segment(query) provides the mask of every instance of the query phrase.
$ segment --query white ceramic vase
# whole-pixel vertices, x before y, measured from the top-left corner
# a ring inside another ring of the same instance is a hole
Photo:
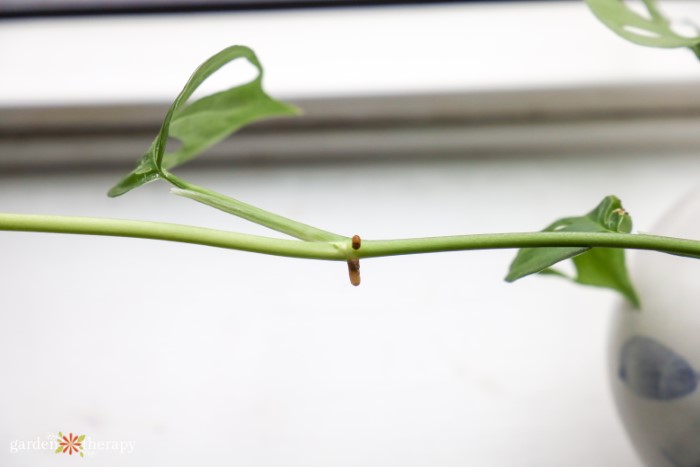
[[[610,350],[610,364],[613,392],[621,416],[632,441],[647,466],[700,467],[700,371],[700,261],[652,252],[637,252],[630,255],[631,274],[642,301],[642,310],[635,310],[627,305],[621,305],[613,325]],[[654,234],[700,239],[700,191],[696,191],[672,209],[654,230]]]

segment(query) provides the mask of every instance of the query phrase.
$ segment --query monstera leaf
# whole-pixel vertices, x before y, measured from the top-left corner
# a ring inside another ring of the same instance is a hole
[[[625,253],[623,249],[579,247],[557,247],[553,248],[526,248],[520,249],[510,268],[506,281],[511,282],[535,273],[551,274],[566,278],[578,283],[608,288],[618,291],[637,308],[639,304],[639,300],[628,275],[625,263]],[[632,219],[623,208],[619,199],[614,196],[608,196],[593,210],[584,216],[564,218],[556,221],[545,228],[542,232],[592,232],[616,234],[632,232]],[[550,267],[566,259],[572,259],[577,273],[572,277]]]
[[[682,36],[673,30],[670,22],[658,9],[655,0],[642,0],[649,16],[645,16],[632,10],[624,0],[585,0],[588,5],[597,18],[618,35],[634,43],[647,46],[667,48],[682,47],[688,47],[699,55],[700,34],[690,37]]]
[[[195,157],[211,146],[245,125],[270,117],[294,115],[299,113],[298,109],[288,104],[276,100],[267,95],[262,88],[263,70],[254,52],[249,48],[242,46],[233,46],[225,49],[210,58],[197,68],[171,106],[155,139],[134,170],[114,186],[108,193],[111,197],[119,196],[137,187],[160,178],[169,178],[169,169],[184,163]],[[188,100],[199,86],[210,76],[226,64],[240,58],[246,59],[258,70],[258,76],[251,82],[204,97],[188,104]],[[169,136],[181,141],[181,146],[176,152],[164,153]]]

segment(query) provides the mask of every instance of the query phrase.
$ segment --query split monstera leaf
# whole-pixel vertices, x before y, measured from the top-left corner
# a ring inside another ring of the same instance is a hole
[[[682,35],[675,31],[672,23],[659,9],[656,0],[641,0],[647,15],[636,11],[630,6],[630,2],[622,0],[586,0],[587,4],[596,17],[610,29],[623,38],[639,45],[664,48],[670,48],[685,47],[690,48],[700,59],[700,35],[695,26],[696,34],[690,37]]]
[[[169,109],[157,136],[134,170],[114,186],[108,193],[110,197],[116,197],[146,183],[159,179],[171,179],[168,169],[182,164],[196,157],[205,150],[244,126],[259,120],[273,117],[297,115],[300,111],[293,106],[273,99],[264,92],[262,87],[263,69],[255,54],[250,48],[242,46],[231,46],[219,52],[207,60],[197,68]],[[210,95],[188,104],[188,100],[203,82],[226,64],[241,58],[246,60],[255,67],[258,73],[257,77],[251,82]],[[175,152],[166,153],[165,149],[169,136],[181,141],[181,147]]]

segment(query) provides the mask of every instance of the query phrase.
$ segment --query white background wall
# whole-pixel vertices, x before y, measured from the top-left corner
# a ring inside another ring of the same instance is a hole
[[[343,264],[296,260],[141,240],[3,233],[0,306],[0,465],[39,466],[66,460],[46,451],[10,453],[12,440],[29,441],[60,430],[86,433],[95,440],[135,441],[134,453],[97,452],[91,461],[95,465],[396,466],[546,466],[639,465],[617,419],[608,388],[605,360],[607,329],[617,301],[610,292],[576,287],[555,279],[530,278],[511,286],[501,282],[513,252],[473,252],[362,261],[363,286],[350,287]],[[254,45],[269,68],[268,88],[284,96],[562,85],[691,78],[698,66],[687,53],[638,49],[612,37],[579,5],[490,7],[467,6],[375,10],[372,14],[344,11],[106,20],[38,21],[0,24],[0,100],[4,105],[172,98],[194,66],[212,52],[233,42]],[[266,167],[190,172],[193,180],[276,212],[343,233],[379,238],[482,232],[537,230],[559,216],[588,212],[605,194],[618,194],[644,230],[683,193],[695,186],[700,163],[694,154],[639,154],[613,157],[597,154],[550,158],[516,157],[432,163]],[[260,233],[260,229],[170,194],[157,183],[114,201],[103,195],[119,173],[1,176],[0,210],[161,220]],[[165,50],[168,57],[149,65],[156,50]],[[28,52],[35,50],[49,61],[33,63]],[[486,28],[502,19],[504,27],[496,33]]]

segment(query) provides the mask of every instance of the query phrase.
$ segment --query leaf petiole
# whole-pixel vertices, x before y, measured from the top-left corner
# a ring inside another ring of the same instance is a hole
[[[169,174],[168,180],[176,186],[170,189],[173,194],[194,200],[228,213],[304,241],[349,241],[349,238],[330,232],[275,214],[208,189],[203,188],[185,181]]]

